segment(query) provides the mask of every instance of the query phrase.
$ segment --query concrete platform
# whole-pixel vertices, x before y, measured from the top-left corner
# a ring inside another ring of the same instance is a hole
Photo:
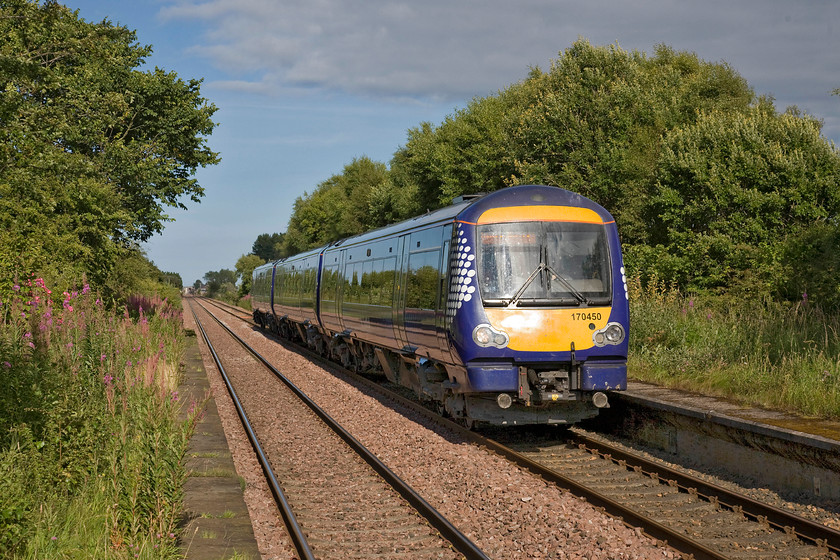
[[[181,521],[182,532],[180,542],[184,558],[190,560],[257,559],[261,557],[254,535],[250,518],[243,496],[243,490],[235,468],[214,400],[210,399],[206,405],[203,417],[197,425],[187,453],[186,464],[189,474],[184,490],[184,510]],[[184,380],[179,388],[179,396],[184,405],[183,416],[193,402],[203,402],[209,390],[209,384],[194,334],[188,338],[189,343],[185,356]]]
[[[668,408],[675,406],[689,410],[692,415],[714,422],[740,426],[745,429],[771,432],[780,438],[806,442],[817,447],[836,448],[840,447],[840,422],[806,417],[789,413],[752,407],[735,403],[722,399],[689,392],[669,389],[651,384],[631,381],[625,394],[626,398],[646,402],[653,406]]]
[[[675,457],[685,456],[711,469],[720,468],[752,478],[780,491],[793,491],[829,499],[840,499],[840,422],[803,417],[792,414],[740,405],[726,400],[685,391],[674,390],[639,382],[629,382],[627,392],[610,394],[611,408],[603,410],[600,416],[592,422],[603,429],[629,437],[642,444],[659,449]]]

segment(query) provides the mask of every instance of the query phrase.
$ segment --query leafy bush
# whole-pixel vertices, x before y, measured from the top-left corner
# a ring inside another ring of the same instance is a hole
[[[121,317],[110,313],[86,284],[81,290],[53,293],[41,278],[33,278],[11,288],[15,296],[1,303],[0,364],[5,382],[0,388],[0,472],[5,486],[0,501],[0,555],[24,557],[90,556],[96,550],[112,550],[115,557],[132,557],[136,554],[158,557],[175,555],[175,530],[185,472],[181,463],[196,415],[194,409],[186,422],[177,422],[179,366],[184,344],[179,312],[163,301],[139,303],[134,318],[127,307]]]
[[[629,373],[637,379],[724,396],[742,402],[831,418],[840,418],[840,314],[826,311],[804,298],[794,304],[781,304],[768,300],[760,301],[730,297],[686,295],[654,278],[643,287],[638,278],[631,280],[631,327]]]

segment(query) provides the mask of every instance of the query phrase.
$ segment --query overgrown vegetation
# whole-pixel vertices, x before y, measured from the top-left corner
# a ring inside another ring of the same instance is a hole
[[[152,48],[137,44],[134,32],[109,22],[89,23],[56,1],[8,0],[0,1],[0,373],[0,558],[177,558],[176,538],[184,471],[181,463],[196,411],[185,421],[177,421],[179,369],[184,344],[179,307],[180,275],[158,270],[137,245],[164,228],[166,207],[179,207],[184,196],[197,201],[204,191],[192,176],[198,167],[218,163],[218,155],[206,148],[204,136],[212,132],[215,107],[200,96],[200,80],[183,81],[170,71],[140,69]]]
[[[802,293],[799,301],[789,304],[765,300],[744,300],[717,296],[687,295],[655,279],[643,287],[639,279],[631,281],[631,327],[629,372],[635,378],[659,384],[727,397],[740,402],[834,419],[840,418],[840,314],[827,312],[810,301],[807,293]]]
[[[21,558],[70,557],[159,558],[176,557],[175,536],[185,472],[181,463],[196,416],[194,408],[186,421],[177,421],[179,369],[184,343],[180,313],[167,299],[132,297],[122,316],[114,316],[87,284],[79,291],[56,293],[39,277],[12,286],[13,296],[1,302],[0,359],[4,380],[0,387],[0,477],[4,481],[0,501],[0,556]]]
[[[138,251],[136,244],[161,231],[166,220],[165,207],[183,207],[182,198],[198,201],[204,191],[192,176],[198,167],[218,163],[218,155],[206,148],[204,136],[212,132],[215,107],[200,96],[200,80],[183,81],[170,71],[139,69],[152,48],[137,43],[134,31],[107,22],[89,23],[59,3],[30,0],[4,0],[0,5],[0,253],[0,278],[10,279],[23,272],[36,272],[55,286],[76,284],[83,275],[108,296],[122,297],[118,265]]]

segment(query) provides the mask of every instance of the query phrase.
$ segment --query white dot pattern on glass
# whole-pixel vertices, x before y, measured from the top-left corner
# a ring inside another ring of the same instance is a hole
[[[457,234],[457,252],[452,254],[450,266],[450,288],[446,313],[447,318],[451,320],[464,303],[471,301],[476,289],[473,279],[476,273],[474,268],[475,258],[472,247],[468,244],[463,227],[459,227]]]
[[[627,281],[626,277],[625,268],[622,266],[620,269],[621,277],[622,279],[625,296],[625,298],[629,300],[629,297]]]

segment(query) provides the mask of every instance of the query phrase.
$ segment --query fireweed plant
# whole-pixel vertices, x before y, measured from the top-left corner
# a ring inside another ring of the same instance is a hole
[[[19,558],[177,558],[176,527],[185,476],[182,460],[199,412],[196,403],[182,403],[178,394],[180,360],[185,346],[180,311],[161,299],[131,298],[120,316],[108,310],[86,284],[76,291],[54,292],[38,277],[14,284],[11,296],[0,302],[0,373],[0,489],[0,557]]]
[[[840,313],[827,311],[808,299],[806,292],[798,302],[784,304],[771,301],[759,301],[733,297],[686,295],[653,279],[644,288],[637,278],[629,280],[631,312],[629,374],[634,379],[721,396],[743,403],[833,419],[840,419]]]

